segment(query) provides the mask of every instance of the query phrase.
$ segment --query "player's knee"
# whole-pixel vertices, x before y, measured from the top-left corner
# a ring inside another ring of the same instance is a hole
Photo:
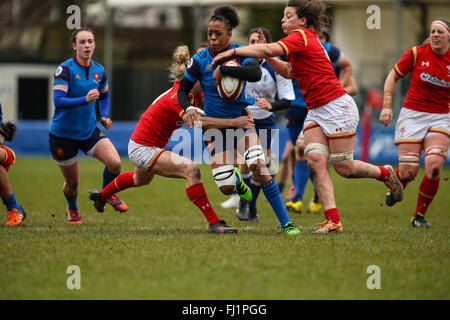
[[[399,169],[399,176],[402,181],[406,182],[410,182],[414,180],[418,172],[418,166],[400,166]]]
[[[235,188],[236,184],[236,176],[233,165],[225,165],[220,167],[214,168],[212,169],[212,173],[215,181],[221,192],[227,195],[232,194]]]
[[[245,162],[248,168],[253,172],[255,169],[255,164],[257,167],[259,162],[265,163],[265,159],[264,150],[262,146],[260,145],[255,145],[246,150],[244,154]]]
[[[235,188],[235,185],[226,185],[228,186],[223,186],[219,187],[220,191],[224,194],[226,195],[230,195],[234,192]]]
[[[65,187],[71,191],[74,192],[78,190],[78,188],[79,182],[77,181],[68,181],[70,182],[65,182]]]
[[[296,155],[300,157],[304,157],[305,155],[305,147],[304,140],[298,140],[296,144],[295,151],[296,151]]]
[[[342,163],[333,163],[334,168],[337,173],[341,176],[345,178],[354,178],[355,176],[353,173],[353,169],[352,162],[344,162]]]
[[[119,160],[115,160],[110,162],[107,166],[108,171],[112,173],[116,174],[121,172],[121,163],[120,158]]]
[[[194,180],[200,180],[201,176],[201,173],[199,167],[196,163],[193,162],[187,165],[186,166],[186,170],[185,168],[186,175],[189,179]]]

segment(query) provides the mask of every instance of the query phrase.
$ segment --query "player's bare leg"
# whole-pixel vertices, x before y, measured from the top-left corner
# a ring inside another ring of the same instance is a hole
[[[318,224],[321,227],[314,233],[325,233],[342,232],[343,230],[338,211],[336,207],[334,192],[334,188],[328,168],[329,154],[328,140],[320,127],[315,127],[304,132],[305,144],[310,150],[307,154],[308,162],[311,172],[316,190],[322,203],[324,209],[325,221]]]
[[[68,220],[70,224],[83,224],[82,220],[78,210],[77,201],[78,190],[79,178],[79,168],[78,161],[73,162],[75,163],[66,166],[64,165],[59,165],[59,166],[64,177],[65,181],[63,185],[63,191],[68,204],[66,210]]]

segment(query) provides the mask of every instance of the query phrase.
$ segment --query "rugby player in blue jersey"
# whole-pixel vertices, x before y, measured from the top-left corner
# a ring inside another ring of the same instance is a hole
[[[211,62],[216,55],[223,51],[240,47],[239,45],[230,43],[232,31],[240,22],[236,10],[228,5],[216,8],[208,23],[208,37],[209,47],[195,54],[190,63],[181,82],[178,92],[178,100],[181,106],[188,112],[193,109],[187,96],[195,84],[199,80],[204,96],[204,111],[208,117],[230,119],[240,117],[247,106],[255,102],[245,98],[244,92],[233,101],[227,101],[221,98],[216,87],[222,76],[226,75],[252,82],[260,81],[261,71],[259,64],[252,58],[234,57],[241,66],[219,66],[211,67]],[[211,151],[211,162],[212,172],[216,183],[223,194],[230,195],[235,190],[245,201],[252,201],[251,192],[243,181],[239,170],[233,166],[237,161],[236,147],[242,151],[245,162],[252,172],[254,180],[260,183],[262,190],[279,219],[283,233],[290,235],[296,235],[300,232],[291,221],[285,208],[276,183],[267,170],[265,161],[264,152],[257,135],[255,131],[246,131],[244,136],[232,135],[237,132],[231,128],[221,130],[221,134],[211,134],[210,136],[213,147]],[[195,121],[199,114],[193,111],[189,113],[193,119],[187,121]],[[204,140],[211,132],[205,131]]]
[[[74,31],[72,39],[72,45],[75,52],[75,56],[60,64],[56,70],[54,76],[53,99],[55,108],[49,132],[49,142],[51,153],[59,166],[64,177],[63,193],[67,201],[67,213],[69,224],[81,224],[82,220],[78,210],[77,199],[79,178],[78,149],[106,164],[103,174],[103,188],[119,175],[121,170],[121,163],[119,155],[112,143],[97,126],[95,103],[99,101],[100,122],[105,129],[110,129],[112,122],[108,117],[110,102],[107,77],[104,67],[92,59],[95,47],[94,32],[89,28],[85,27]],[[108,201],[116,211],[123,212],[127,210],[127,205],[114,195]]]

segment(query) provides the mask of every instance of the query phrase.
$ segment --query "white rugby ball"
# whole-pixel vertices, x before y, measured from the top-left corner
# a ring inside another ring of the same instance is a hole
[[[232,101],[239,97],[241,94],[245,85],[245,80],[243,80],[229,76],[223,76],[220,81],[219,85],[217,87],[218,92],[222,99],[229,101]],[[241,66],[236,60],[231,60],[224,63],[222,65],[231,66]]]

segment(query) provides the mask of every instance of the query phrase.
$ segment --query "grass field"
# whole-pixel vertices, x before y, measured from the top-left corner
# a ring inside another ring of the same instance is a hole
[[[6,213],[2,215],[2,225],[0,229],[0,299],[229,299],[233,300],[250,299],[450,299],[449,253],[450,217],[450,168],[444,170],[439,191],[427,215],[432,227],[428,229],[413,229],[409,223],[416,204],[416,195],[423,172],[422,168],[417,179],[408,186],[403,202],[390,209],[384,205],[385,188],[383,184],[370,180],[346,180],[332,173],[344,229],[343,234],[313,235],[314,224],[323,220],[323,214],[291,214],[292,221],[300,227],[301,235],[294,238],[281,234],[276,218],[262,195],[258,201],[260,221],[255,225],[237,221],[233,210],[216,209],[219,215],[240,231],[235,235],[212,235],[207,233],[207,223],[198,209],[188,200],[184,190],[184,181],[157,177],[149,186],[123,191],[120,196],[131,207],[126,214],[117,214],[108,206],[103,214],[95,212],[86,190],[100,187],[103,168],[99,161],[80,159],[81,177],[78,202],[84,225],[68,225],[65,213],[65,200],[61,191],[63,180],[55,161],[45,158],[19,158],[9,172],[17,198],[29,214],[23,227],[6,228]],[[203,180],[211,202],[216,205],[227,198],[217,190],[208,166],[201,166]],[[81,290],[69,290],[65,284],[69,276],[66,271],[69,265],[78,265],[81,271]],[[371,274],[366,271],[371,264],[380,267],[381,289],[368,290],[366,283]],[[130,162],[123,158],[123,171],[133,170]],[[309,200],[312,191],[309,183],[305,198]]]

